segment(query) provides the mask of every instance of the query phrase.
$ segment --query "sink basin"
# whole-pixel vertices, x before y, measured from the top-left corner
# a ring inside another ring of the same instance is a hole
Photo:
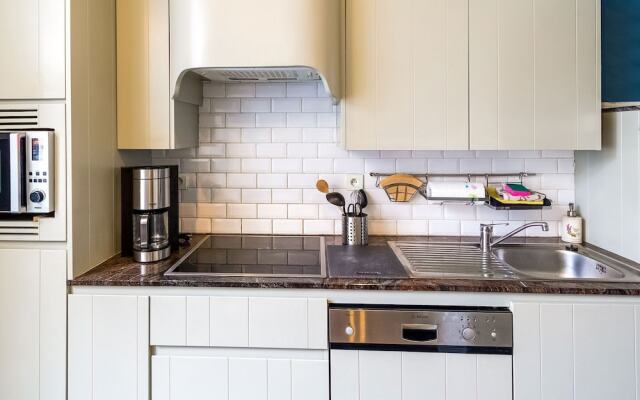
[[[640,282],[640,273],[631,267],[616,261],[602,254],[581,246],[575,251],[568,250],[562,245],[526,245],[524,246],[513,246],[495,247],[492,252],[497,259],[515,270],[521,275],[539,279],[564,280],[585,280],[618,282],[631,281]]]

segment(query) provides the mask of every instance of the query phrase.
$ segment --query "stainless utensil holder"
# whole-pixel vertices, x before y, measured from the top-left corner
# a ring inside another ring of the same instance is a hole
[[[348,215],[343,215],[342,230],[342,239],[343,245],[368,245],[368,229],[367,214],[362,214],[358,216],[346,214]]]

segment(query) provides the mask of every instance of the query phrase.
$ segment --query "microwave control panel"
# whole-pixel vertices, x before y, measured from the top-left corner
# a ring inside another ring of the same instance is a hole
[[[54,144],[55,138],[53,130],[41,130],[37,131],[28,131],[26,135],[25,163],[26,173],[26,189],[27,213],[48,213],[55,211],[55,202],[54,183],[55,173],[54,162],[55,156],[54,152],[55,148]]]

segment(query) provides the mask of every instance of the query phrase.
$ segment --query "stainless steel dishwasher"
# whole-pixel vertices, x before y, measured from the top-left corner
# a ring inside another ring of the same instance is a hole
[[[470,398],[500,400],[512,399],[512,313],[506,308],[429,307],[364,305],[334,305],[330,306],[329,317],[331,400],[410,400],[419,399],[466,400]]]

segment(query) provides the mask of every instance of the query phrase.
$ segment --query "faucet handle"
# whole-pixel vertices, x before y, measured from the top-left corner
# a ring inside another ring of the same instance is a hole
[[[503,226],[507,226],[510,224],[507,222],[503,223],[494,223],[484,224],[480,224],[480,228],[483,229],[489,227],[498,226],[505,225]]]

